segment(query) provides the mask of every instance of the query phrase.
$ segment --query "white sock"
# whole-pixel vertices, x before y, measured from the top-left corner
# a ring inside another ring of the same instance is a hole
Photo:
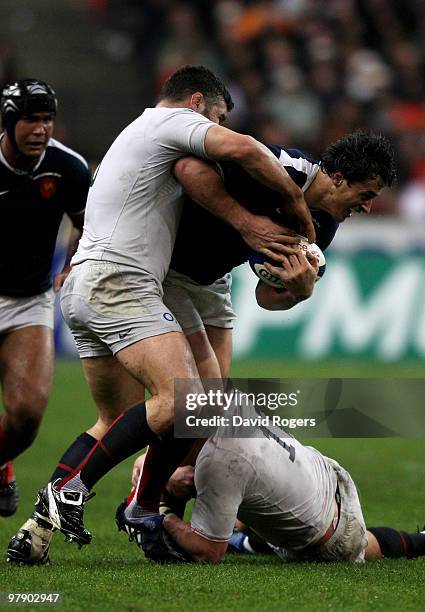
[[[142,470],[141,470],[137,484],[135,493],[131,501],[125,509],[124,514],[127,520],[136,519],[152,514],[152,513],[144,510],[139,504],[137,500],[142,474]]]
[[[76,491],[81,492],[85,495],[86,495],[90,492],[86,486],[82,481],[79,474],[75,476],[67,482],[65,484],[61,489],[61,490],[66,491]]]

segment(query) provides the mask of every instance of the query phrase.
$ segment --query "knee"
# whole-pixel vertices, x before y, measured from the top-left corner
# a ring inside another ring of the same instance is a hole
[[[169,430],[170,430],[174,422],[174,399],[171,395],[160,395],[152,397],[150,401],[147,402],[147,416],[149,427],[157,434],[163,434]]]
[[[182,412],[186,409],[186,398],[189,393],[197,396],[205,391],[199,378],[191,380],[187,380],[185,386],[175,394],[173,389],[171,390],[167,389],[153,396],[147,403],[147,414],[149,427],[157,434],[163,434],[170,430],[173,426],[175,421],[176,415],[182,416]]]
[[[168,395],[161,398],[160,403],[160,429],[159,433],[164,433],[172,428],[174,423],[175,417],[175,412],[174,397]]]
[[[22,393],[17,392],[4,398],[4,405],[9,428],[15,432],[21,434],[30,434],[36,432],[40,424],[48,402],[48,394],[40,390],[33,390],[28,392]]]

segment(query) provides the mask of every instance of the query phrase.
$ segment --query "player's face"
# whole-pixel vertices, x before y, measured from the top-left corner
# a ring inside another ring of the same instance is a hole
[[[222,124],[226,120],[228,112],[226,104],[223,98],[221,98],[216,103],[206,104],[205,109],[201,114],[202,114],[209,119],[215,123]]]
[[[333,180],[334,190],[330,201],[328,211],[334,216],[337,221],[342,222],[353,214],[353,212],[369,214],[371,210],[373,199],[379,195],[383,187],[383,182],[379,176],[370,178],[362,182],[350,183],[350,184],[337,173],[332,179]]]
[[[27,157],[38,159],[44,151],[53,132],[54,122],[54,114],[44,112],[40,112],[25,116],[18,120],[15,127],[15,138],[18,149],[21,154]]]

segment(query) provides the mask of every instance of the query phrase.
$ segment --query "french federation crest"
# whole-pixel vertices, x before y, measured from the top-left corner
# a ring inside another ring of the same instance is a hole
[[[45,177],[40,180],[40,192],[43,198],[49,199],[55,195],[57,188],[57,183],[54,177],[48,176],[50,177]]]

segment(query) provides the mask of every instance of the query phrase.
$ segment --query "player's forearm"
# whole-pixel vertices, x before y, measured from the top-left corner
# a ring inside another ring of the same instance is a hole
[[[286,170],[273,153],[261,143],[251,138],[253,144],[239,152],[234,160],[241,165],[252,177],[266,186],[280,193],[287,201],[292,202],[302,201],[304,198],[302,190],[296,185],[289,175]]]
[[[208,562],[217,563],[223,558],[228,543],[221,543],[211,542],[200,536],[192,530],[190,525],[182,520],[174,514],[168,514],[164,520],[164,527],[176,543],[192,557],[195,561],[202,562]]]
[[[266,186],[280,193],[289,202],[302,202],[304,199],[302,191],[292,180],[282,165],[272,152],[264,145],[252,137],[234,132],[219,126],[210,128],[207,133],[205,143],[206,150],[210,158],[216,160],[226,159],[238,163],[254,178]]]
[[[191,157],[187,157],[179,160],[176,164],[174,170],[174,175],[191,199],[222,220],[233,226],[238,231],[248,224],[249,220],[254,216],[229,195],[219,174],[208,164],[196,158]]]
[[[68,245],[67,250],[65,261],[63,268],[63,272],[69,269],[71,260],[77,249],[80,240],[82,235],[82,229],[73,227]]]

